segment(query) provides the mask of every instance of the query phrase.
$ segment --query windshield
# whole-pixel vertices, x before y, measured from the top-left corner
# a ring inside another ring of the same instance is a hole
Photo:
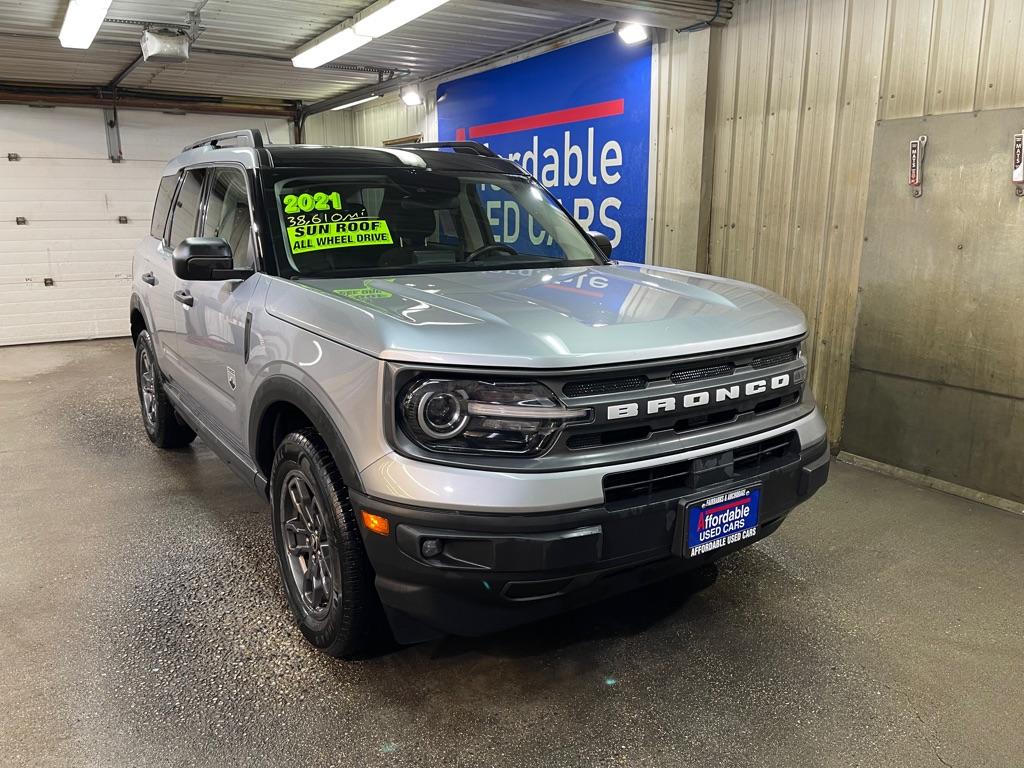
[[[336,277],[539,267],[581,266],[604,263],[603,257],[545,189],[527,178],[492,175],[458,175],[403,169],[374,174],[283,177],[273,185],[286,252],[281,274],[296,277]]]

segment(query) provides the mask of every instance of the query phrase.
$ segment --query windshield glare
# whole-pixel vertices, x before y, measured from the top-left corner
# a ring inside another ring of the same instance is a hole
[[[382,175],[294,177],[277,182],[274,188],[285,243],[286,275],[326,277],[540,267],[582,266],[602,263],[601,255],[545,190],[530,179],[495,175],[467,176],[418,171]]]

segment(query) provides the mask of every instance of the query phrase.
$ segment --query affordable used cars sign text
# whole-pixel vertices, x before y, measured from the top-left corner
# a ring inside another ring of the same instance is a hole
[[[647,232],[650,135],[651,45],[627,46],[611,34],[486,72],[439,85],[437,93],[439,137],[441,141],[470,140],[482,142],[501,155],[521,164],[556,196],[585,228],[608,235],[615,249],[614,258],[644,263]],[[503,197],[489,202],[486,208],[492,228],[519,251],[542,250],[543,231],[514,202]]]

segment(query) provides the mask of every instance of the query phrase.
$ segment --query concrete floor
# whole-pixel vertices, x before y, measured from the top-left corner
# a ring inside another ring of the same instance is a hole
[[[144,437],[135,396],[129,342],[115,341],[0,349],[0,734],[0,765],[285,765],[287,760],[310,766],[816,766],[1019,766],[1024,764],[1024,601],[1024,518],[837,463],[827,488],[793,515],[777,535],[724,561],[711,585],[683,579],[517,631],[481,640],[449,639],[347,664],[311,652],[291,624],[272,557],[267,508],[200,443],[183,452],[159,452]]]

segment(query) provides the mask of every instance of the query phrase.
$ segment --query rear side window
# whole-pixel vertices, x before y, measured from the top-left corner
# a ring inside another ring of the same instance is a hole
[[[151,225],[151,235],[155,238],[162,240],[164,236],[166,224],[177,181],[177,176],[166,176],[161,179],[156,198]]]
[[[194,235],[197,215],[201,199],[202,191],[207,172],[205,168],[186,170],[173,210],[168,244],[173,250],[185,239]]]

